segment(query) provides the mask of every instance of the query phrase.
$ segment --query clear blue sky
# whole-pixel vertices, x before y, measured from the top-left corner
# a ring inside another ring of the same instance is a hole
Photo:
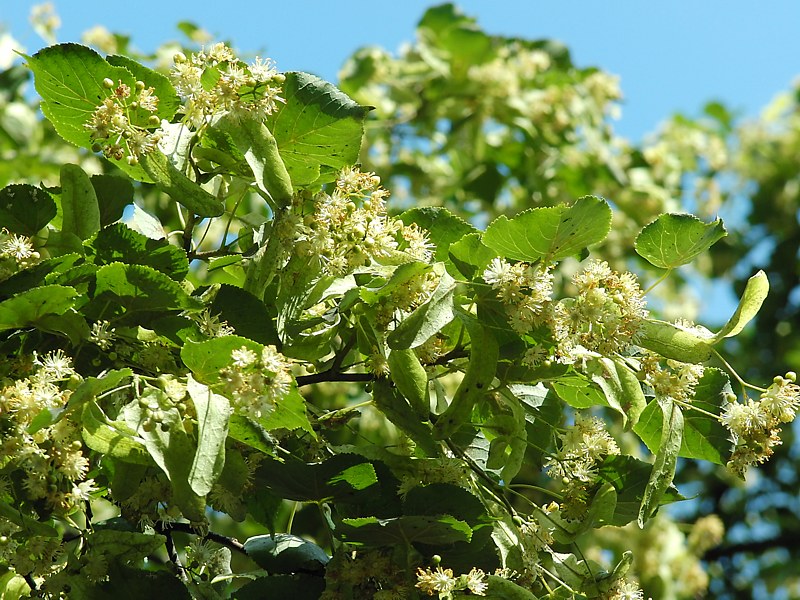
[[[582,66],[595,65],[620,76],[625,99],[622,118],[616,127],[621,134],[637,139],[655,128],[664,117],[677,111],[696,114],[707,100],[720,99],[747,115],[754,115],[779,91],[787,89],[800,70],[800,2],[789,0],[758,2],[751,0],[677,0],[647,3],[636,0],[595,1],[589,0],[464,0],[458,4],[490,33],[558,39],[571,47],[575,61]],[[176,2],[149,0],[55,0],[55,6],[63,21],[58,41],[79,41],[81,32],[97,24],[131,36],[136,47],[148,52],[164,41],[178,37],[174,24],[187,19],[206,29],[220,39],[232,40],[240,51],[260,51],[276,60],[281,70],[307,70],[333,81],[345,58],[358,47],[375,43],[395,51],[402,42],[413,39],[414,27],[425,8],[436,3],[422,0],[262,0],[258,3],[239,0]],[[0,20],[30,53],[44,45],[27,23],[30,9],[37,1],[0,0]]]

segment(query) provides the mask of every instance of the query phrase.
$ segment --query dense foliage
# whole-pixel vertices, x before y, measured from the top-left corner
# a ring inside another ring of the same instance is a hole
[[[577,68],[559,45],[489,36],[448,4],[426,12],[416,42],[399,58],[373,48],[357,52],[346,66],[339,88],[306,73],[281,73],[269,59],[243,60],[225,43],[178,49],[169,68],[150,68],[142,56],[126,56],[124,38],[105,39],[118,47],[104,56],[78,43],[48,46],[3,73],[2,108],[0,344],[3,360],[0,399],[0,583],[6,597],[98,598],[117,593],[205,598],[392,598],[481,596],[499,598],[675,598],[701,595],[710,584],[703,565],[726,535],[718,505],[683,532],[660,507],[685,499],[673,481],[719,471],[724,492],[769,459],[800,405],[791,335],[796,268],[787,259],[763,270],[742,258],[748,245],[741,215],[734,214],[734,237],[710,215],[742,192],[725,178],[730,167],[763,182],[748,218],[754,223],[775,218],[784,258],[797,249],[797,189],[785,157],[798,144],[797,127],[741,129],[751,143],[730,152],[731,119],[721,106],[709,106],[707,120],[674,119],[653,142],[637,148],[615,136],[608,120],[620,95],[613,78],[598,70]],[[737,263],[746,267],[738,307],[712,330],[692,323],[696,307],[681,301],[685,277],[706,276]],[[736,353],[754,339],[770,348],[757,359],[780,372],[734,371]],[[767,322],[738,336],[766,302],[784,342],[774,346]],[[39,120],[22,91],[31,71],[46,121]],[[692,198],[701,218],[679,212],[680,201]],[[778,187],[784,195],[777,218],[769,203]],[[781,118],[796,119],[796,103]]]

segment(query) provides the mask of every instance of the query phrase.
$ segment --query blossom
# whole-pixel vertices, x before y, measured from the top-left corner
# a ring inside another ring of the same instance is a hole
[[[440,598],[444,595],[448,594],[455,588],[456,580],[453,576],[453,569],[444,569],[440,566],[437,566],[435,571],[431,571],[429,567],[424,570],[418,567],[417,576],[418,582],[415,587],[431,596],[435,594],[439,594]]]

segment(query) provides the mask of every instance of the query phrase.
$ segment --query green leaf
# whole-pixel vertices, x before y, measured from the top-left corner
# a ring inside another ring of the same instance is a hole
[[[23,513],[19,507],[10,505],[0,499],[0,518],[8,521],[20,527],[22,531],[29,535],[33,535],[47,537],[58,537],[59,534],[55,527],[49,523],[36,520]]]
[[[275,409],[257,421],[268,431],[272,431],[278,429],[294,430],[299,429],[309,433],[311,437],[316,438],[316,433],[313,429],[307,416],[305,400],[298,391],[295,384],[292,383],[291,389],[288,395],[281,398],[275,401]]]
[[[110,528],[96,529],[88,535],[87,541],[92,551],[100,555],[123,564],[135,563],[153,554],[163,547],[166,540],[164,536],[156,534],[148,534],[131,531],[126,531]]]
[[[94,377],[87,377],[78,385],[70,396],[67,405],[67,410],[72,411],[82,407],[85,403],[95,399],[100,394],[116,387],[124,380],[132,376],[134,372],[128,368],[121,369],[104,372],[103,376],[98,378]]]
[[[129,313],[140,311],[156,311],[188,309],[196,310],[202,307],[201,301],[189,296],[181,285],[164,274],[146,265],[123,264],[118,262],[103,266],[97,272],[94,304],[104,306],[110,299]]]
[[[111,92],[102,85],[105,78],[135,88],[135,79],[128,69],[111,65],[94,51],[87,47],[72,43],[47,46],[32,56],[26,56],[27,63],[34,75],[35,87],[42,99],[41,107],[45,117],[52,122],[56,130],[66,141],[83,148],[91,148],[92,142],[90,132],[85,126],[94,111]]]
[[[305,463],[295,459],[288,459],[284,462],[267,459],[262,462],[255,476],[257,483],[273,491],[284,499],[305,502],[336,501],[345,502],[355,502],[369,497],[379,492],[379,486],[374,467],[362,458],[351,454],[338,454],[320,463]]]
[[[78,165],[66,164],[61,167],[61,184],[62,232],[73,233],[82,240],[86,240],[100,230],[100,210],[94,188],[88,175]]]
[[[448,259],[450,245],[471,233],[478,233],[476,228],[448,210],[441,207],[415,207],[404,212],[398,217],[405,225],[415,224],[429,232],[429,239],[436,246],[434,260],[443,262]]]
[[[403,512],[407,515],[424,515],[433,516],[447,514],[474,526],[491,519],[481,501],[478,497],[461,487],[452,484],[440,483],[434,483],[427,485],[414,487],[406,495],[403,502]]]
[[[613,485],[617,493],[617,499],[613,517],[609,524],[615,526],[623,526],[637,519],[644,491],[652,473],[653,465],[627,455],[611,455],[606,457],[598,469],[598,476],[604,481]],[[665,493],[661,500],[661,504],[677,501],[683,499],[672,486]]]
[[[431,429],[421,421],[404,396],[384,378],[380,378],[373,382],[373,400],[376,408],[381,412],[397,427],[407,435],[429,456],[434,456],[438,454],[436,445],[433,439]]]
[[[486,246],[482,243],[480,234],[476,233],[472,233],[465,236],[453,244],[449,248],[449,256],[453,263],[461,274],[471,279],[483,273],[486,268],[497,255],[497,253]]]
[[[117,566],[109,576],[109,580],[95,585],[92,589],[95,595],[86,600],[99,600],[109,598],[117,600],[140,600],[144,598],[170,598],[170,600],[191,600],[190,594],[186,586],[174,575],[166,571],[149,571],[124,567],[116,562]]]
[[[96,194],[100,211],[100,221],[102,226],[106,226],[121,219],[126,206],[133,204],[134,190],[131,180],[126,177],[108,174],[96,174],[91,176],[91,182]]]
[[[231,352],[244,347],[260,356],[263,349],[262,345],[247,338],[233,335],[214,338],[201,342],[188,341],[181,350],[181,358],[184,363],[193,373],[197,380],[207,384],[218,383],[220,371],[231,364]]]
[[[684,415],[684,428],[679,457],[703,460],[722,465],[726,462],[725,454],[730,446],[728,430],[716,419],[696,410],[687,410]],[[713,414],[719,414],[724,395],[732,392],[729,379],[723,371],[715,368],[706,368],[702,377],[696,386],[692,405],[703,411]],[[654,455],[658,451],[663,425],[662,412],[657,402],[650,402],[642,413],[638,424],[634,427],[634,431]]]
[[[12,184],[0,190],[0,228],[4,228],[13,233],[29,236],[33,236],[50,222],[57,215],[57,207],[52,197],[46,191],[28,184]]]
[[[63,314],[73,306],[78,295],[75,289],[71,287],[56,285],[45,285],[18,294],[0,303],[0,331],[25,327],[34,325],[46,315]]]
[[[579,409],[583,409],[595,406],[602,406],[609,405],[606,396],[599,388],[586,378],[580,375],[560,377],[549,384],[558,396],[571,407]]]
[[[159,189],[167,194],[174,200],[196,215],[203,217],[215,217],[223,214],[225,208],[223,202],[205,190],[197,183],[191,180],[178,170],[160,150],[156,149],[140,157],[140,164],[143,169]]]
[[[336,526],[335,535],[347,543],[390,546],[403,545],[416,542],[430,544],[446,544],[458,542],[470,542],[472,535],[472,528],[465,522],[448,515],[430,516],[419,516],[415,515],[384,519],[380,519],[376,517],[346,518]]]
[[[310,74],[299,72],[288,72],[283,87],[282,96],[285,100],[272,115],[268,116],[266,123],[277,143],[280,155],[295,187],[300,187],[334,180],[338,171],[357,162],[363,134],[363,122],[370,108],[359,105],[331,84]]]
[[[736,335],[743,330],[746,325],[756,316],[768,294],[769,290],[769,282],[767,276],[762,269],[759,272],[749,278],[737,308],[734,314],[720,331],[714,336],[714,340],[718,340]]]
[[[220,320],[224,321],[240,335],[265,345],[278,345],[278,336],[275,324],[275,319],[270,315],[264,302],[260,300],[249,292],[237,286],[222,284],[218,289],[209,309],[212,314],[218,315]]]
[[[658,399],[658,403],[662,410],[662,432],[651,474],[644,491],[636,522],[642,529],[645,522],[651,518],[658,508],[664,495],[671,484],[674,477],[683,436],[684,426],[683,414],[679,406],[670,398]]]
[[[237,441],[259,450],[264,453],[270,455],[274,455],[276,442],[269,434],[263,426],[257,423],[248,417],[242,415],[232,414],[229,420],[229,437]]]
[[[181,414],[176,407],[162,408],[170,405],[168,401],[162,398],[164,391],[154,388],[148,388],[142,393],[141,397],[126,405],[123,410],[125,420],[131,425],[139,427],[138,434],[143,440],[149,454],[170,481],[174,500],[186,518],[196,523],[205,520],[205,497],[194,490],[192,484],[196,451],[196,447],[184,428]],[[158,424],[148,430],[140,426],[146,419],[139,401],[162,406],[161,418]],[[202,488],[203,473],[195,472],[200,481],[194,481],[195,485]]]
[[[83,439],[87,446],[98,453],[131,463],[150,466],[153,462],[142,439],[123,421],[110,421],[95,402],[89,401],[83,405],[81,414],[82,434]]]
[[[282,598],[290,598],[294,600],[318,600],[326,586],[325,579],[319,576],[300,573],[291,575],[275,575],[264,577],[260,577],[236,590],[233,594],[233,600],[262,600],[267,597]]]
[[[188,478],[189,485],[198,496],[204,496],[208,494],[222,472],[225,462],[225,443],[228,433],[228,423],[230,412],[230,403],[226,397],[213,393],[208,387],[198,382],[189,375],[187,383],[187,391],[193,402],[197,416],[197,448]]]
[[[258,187],[269,195],[278,207],[285,208],[289,206],[293,194],[292,181],[279,152],[277,143],[272,133],[264,124],[260,115],[238,112],[228,112],[213,125],[231,138],[251,169]]]
[[[251,559],[262,568],[273,574],[287,574],[300,572],[311,573],[323,571],[330,559],[323,549],[317,545],[298,536],[286,533],[279,533],[274,535],[261,535],[248,538],[244,544],[244,550]]]
[[[589,246],[601,242],[607,235],[610,230],[612,212],[608,204],[604,199],[591,196],[580,197],[572,206],[561,205],[553,207],[537,208],[523,212],[511,219],[501,216],[494,220],[487,228],[482,238],[482,243],[506,258],[530,262],[542,259],[548,262],[555,261],[578,254]]]
[[[389,347],[396,350],[417,347],[421,345],[453,320],[455,316],[454,309],[454,293],[456,286],[456,281],[445,272],[441,276],[438,284],[431,297],[425,302],[419,306],[394,329],[387,337]]]
[[[635,241],[635,251],[656,267],[670,269],[689,263],[697,256],[707,250],[716,242],[727,234],[721,219],[717,219],[711,223],[706,224],[693,215],[683,214],[663,214],[642,229]]]
[[[701,337],[690,331],[681,328],[671,323],[653,319],[645,319],[641,321],[636,341],[637,345],[652,351],[666,358],[682,362],[700,364],[710,359],[713,351],[711,344],[711,339]]]
[[[182,281],[188,272],[189,266],[186,254],[179,248],[170,244],[164,239],[152,239],[134,230],[122,223],[115,223],[99,231],[92,243],[92,247],[94,251],[94,262],[99,265],[120,262],[133,265],[145,265],[165,274],[175,281]]]
[[[592,380],[603,390],[609,406],[620,412],[623,418],[623,426],[627,429],[635,425],[646,405],[646,400],[639,380],[635,373],[620,359],[601,358],[596,361],[602,365],[603,372],[592,376]]]
[[[170,121],[181,105],[181,101],[174,87],[167,76],[143,65],[127,56],[119,55],[108,55],[105,60],[112,66],[125,68],[133,75],[136,80],[143,82],[145,88],[152,87],[158,99],[158,103],[154,113],[147,112],[147,115],[154,114],[161,119]]]

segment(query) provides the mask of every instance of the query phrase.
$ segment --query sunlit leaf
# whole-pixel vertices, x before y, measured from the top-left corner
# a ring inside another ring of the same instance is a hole
[[[716,242],[727,234],[720,218],[710,223],[705,223],[693,215],[683,214],[663,214],[642,229],[635,241],[636,252],[656,267],[670,269],[689,263],[696,257],[707,250]]]

